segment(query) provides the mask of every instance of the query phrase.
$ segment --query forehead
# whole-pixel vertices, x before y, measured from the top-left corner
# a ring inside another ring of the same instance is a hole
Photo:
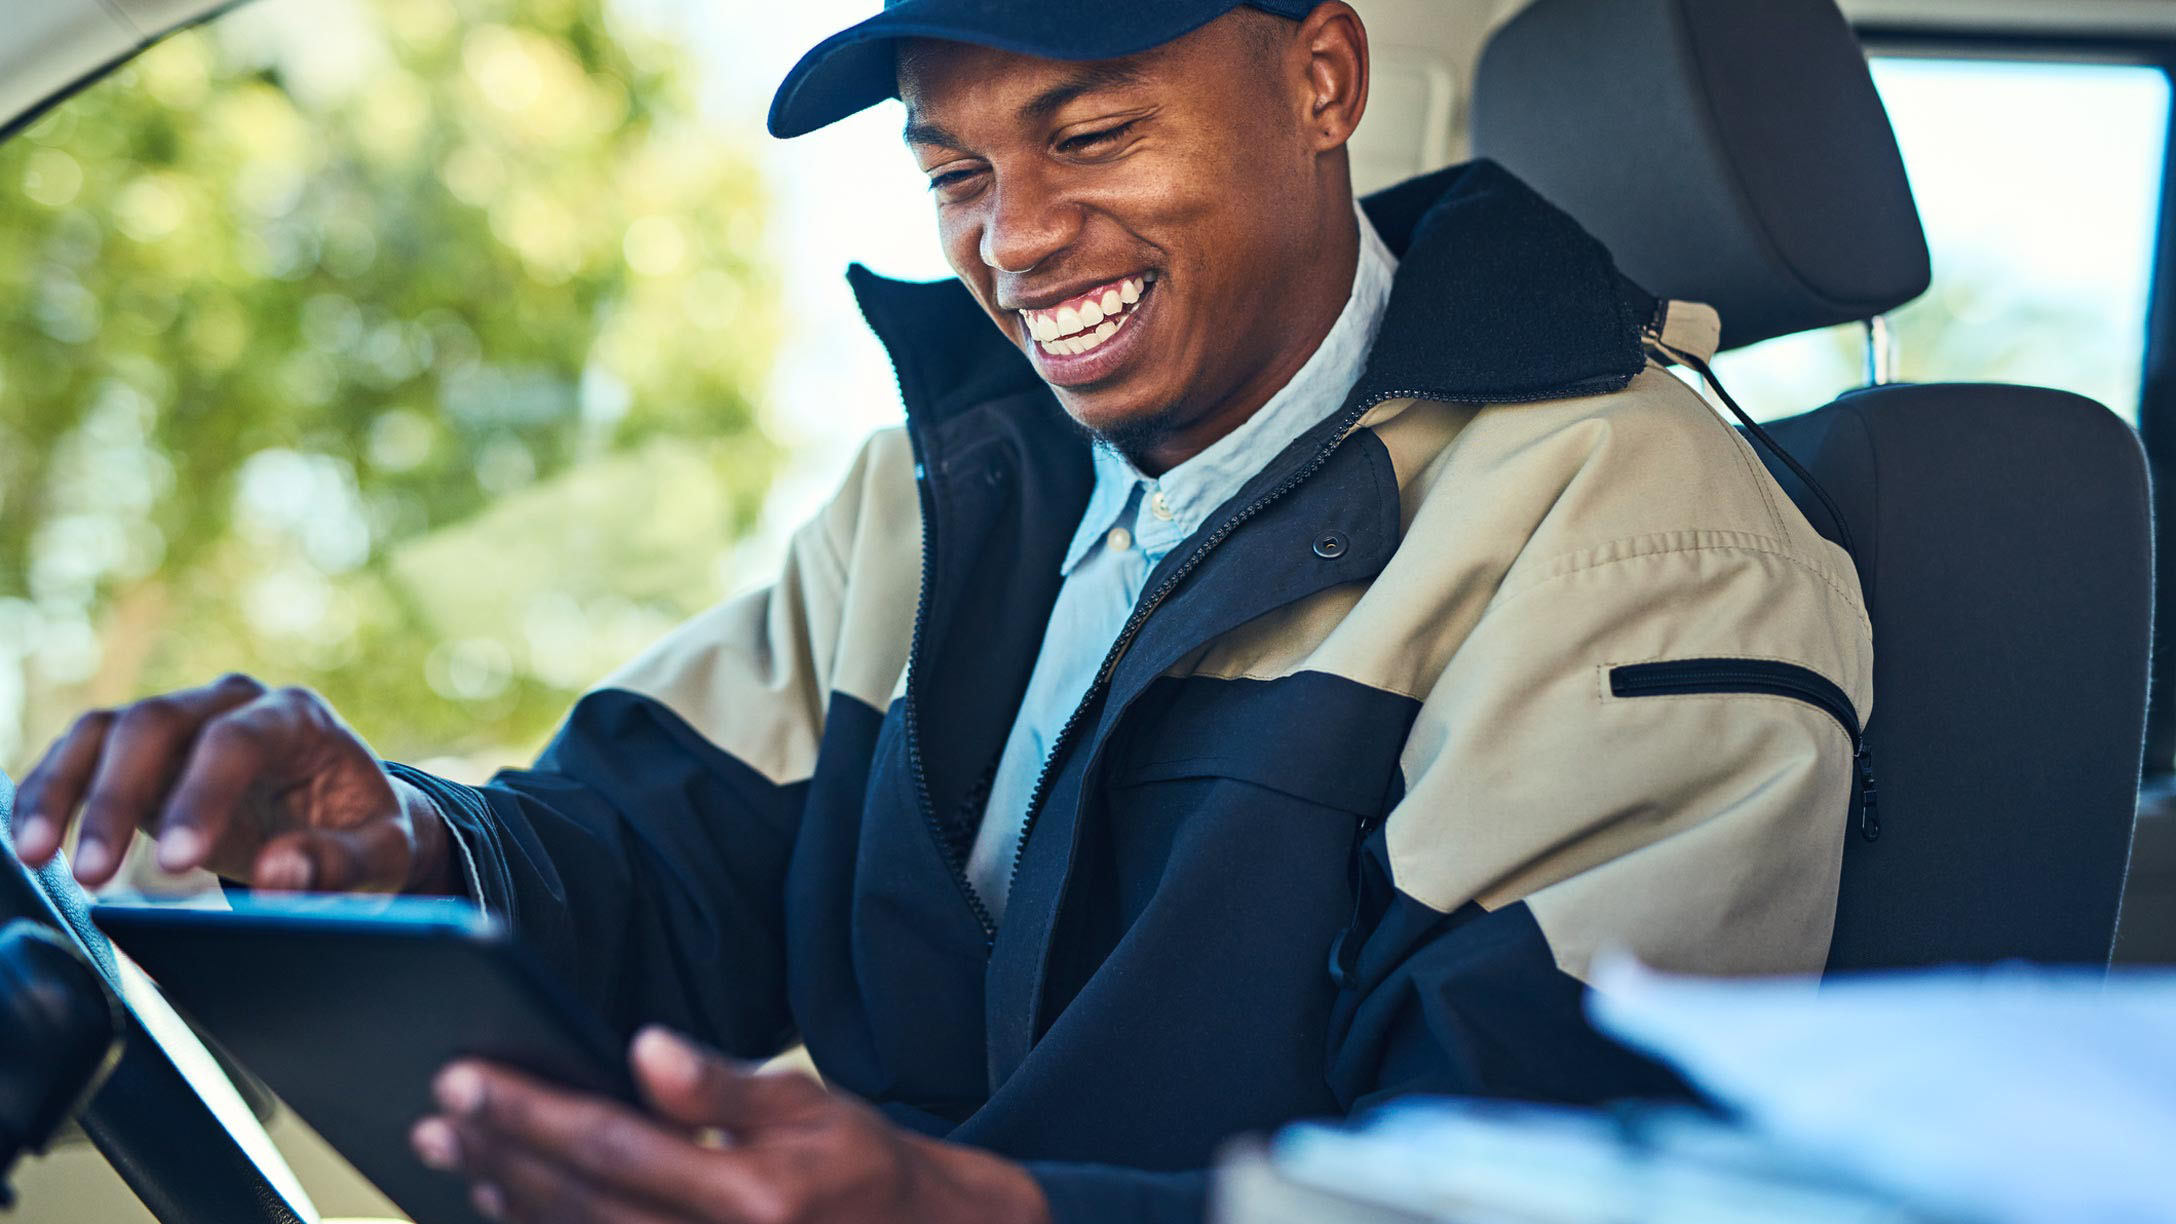
[[[933,40],[902,40],[897,46],[897,85],[909,115],[909,137],[941,127],[953,129],[980,122],[1046,119],[1076,97],[1124,90],[1173,89],[1188,79],[1179,66],[1200,53],[1196,39],[1184,38],[1131,56],[1091,61],[1057,60],[971,44]]]
[[[1150,78],[1159,49],[1117,59],[1086,61],[1057,60],[965,43],[917,39],[899,43],[897,77],[900,96],[911,112],[981,100],[1018,100],[1060,85],[1074,84],[1083,91],[1142,83]]]

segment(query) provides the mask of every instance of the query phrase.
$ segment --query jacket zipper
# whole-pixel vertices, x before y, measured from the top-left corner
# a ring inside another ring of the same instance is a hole
[[[996,922],[967,877],[965,860],[939,822],[930,791],[920,741],[917,710],[920,691],[915,679],[922,656],[930,587],[935,568],[935,505],[919,429],[907,430],[915,453],[914,475],[921,516],[922,571],[906,669],[903,724],[910,775],[917,808],[928,833],[944,861],[956,889],[983,933],[986,956],[994,948]],[[889,346],[887,335],[857,298],[857,306],[872,332]],[[902,405],[910,403],[905,378],[894,360],[893,370]]]
[[[994,949],[997,925],[984,900],[977,894],[967,876],[965,860],[940,823],[928,783],[918,728],[919,686],[914,682],[922,655],[931,581],[934,570],[934,500],[926,471],[918,457],[916,465],[917,487],[922,513],[923,578],[918,594],[907,669],[903,727],[916,804],[928,831],[945,862],[953,882],[983,932],[986,955]]]
[[[1738,658],[1703,658],[1620,665],[1608,671],[1612,696],[1629,697],[1684,694],[1747,693],[1779,696],[1801,701],[1829,713],[1844,729],[1852,746],[1860,803],[1860,831],[1867,841],[1877,840],[1881,832],[1869,746],[1851,700],[1836,683],[1806,667],[1774,660]]]

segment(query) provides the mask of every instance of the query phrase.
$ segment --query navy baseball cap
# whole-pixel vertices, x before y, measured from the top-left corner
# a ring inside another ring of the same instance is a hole
[[[768,129],[780,139],[803,135],[897,95],[894,42],[903,38],[924,38],[970,43],[1051,59],[1085,61],[1131,55],[1176,39],[1239,7],[1251,7],[1296,19],[1305,17],[1320,0],[1100,0],[1091,8],[1034,0],[885,0],[884,11],[823,41],[800,59],[778,88],[769,113]]]

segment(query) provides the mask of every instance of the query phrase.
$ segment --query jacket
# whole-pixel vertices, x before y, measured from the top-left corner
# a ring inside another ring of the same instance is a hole
[[[1423,1092],[1496,1094],[1572,1102],[1681,1091],[1670,1073],[1602,1039],[1581,1019],[1582,976],[1605,949],[1696,974],[1818,972],[1826,954],[1871,685],[1870,627],[1850,560],[1799,516],[1741,438],[1658,360],[1659,347],[1711,352],[1717,320],[1705,307],[1657,301],[1621,276],[1596,240],[1500,168],[1484,161],[1410,181],[1364,202],[1401,264],[1368,367],[1344,406],[1293,443],[1162,564],[1054,748],[1018,849],[1007,920],[995,928],[961,874],[989,776],[1027,680],[1092,478],[1088,447],[1044,386],[956,283],[906,284],[851,271],[864,312],[896,363],[908,424],[871,439],[835,500],[798,534],[777,584],[704,613],[580,700],[536,765],[473,789],[402,768],[444,808],[475,868],[481,898],[621,1027],[664,1021],[751,1059],[803,1040],[823,1076],[913,1127],[1030,1161],[1059,1220],[1199,1218],[1207,1163],[1228,1137]]]

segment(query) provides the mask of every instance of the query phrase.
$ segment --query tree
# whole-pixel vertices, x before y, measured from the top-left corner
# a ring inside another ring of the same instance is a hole
[[[777,458],[751,407],[773,350],[773,288],[760,261],[762,194],[748,155],[699,120],[675,49],[618,23],[602,0],[267,1],[167,41],[0,147],[0,762],[19,772],[72,711],[239,670],[317,687],[389,756],[525,754],[598,672],[720,593],[725,553],[752,524]]]

